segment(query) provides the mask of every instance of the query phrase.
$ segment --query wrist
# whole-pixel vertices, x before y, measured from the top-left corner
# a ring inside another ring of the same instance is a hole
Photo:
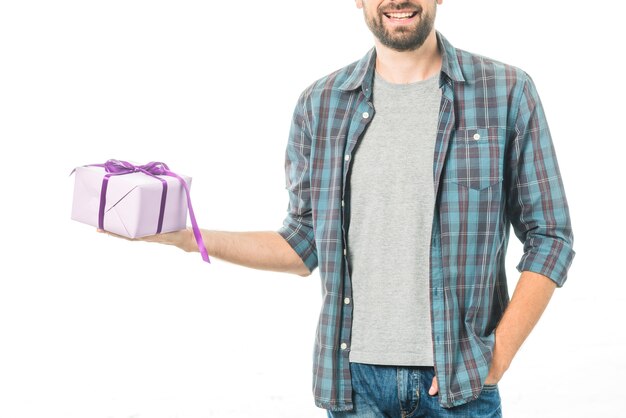
[[[506,354],[506,350],[502,350],[501,344],[498,344],[498,340],[496,337],[496,343],[494,347],[493,355],[490,367],[485,383],[490,385],[497,384],[504,374],[508,369],[510,365],[511,359]]]
[[[485,380],[485,384],[490,385],[494,385],[498,383],[501,379],[508,368],[508,367],[500,365],[494,362],[493,361],[487,376]]]

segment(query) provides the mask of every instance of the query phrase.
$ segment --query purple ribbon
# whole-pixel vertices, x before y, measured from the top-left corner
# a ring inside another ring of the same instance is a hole
[[[93,164],[89,166],[103,167],[107,173],[103,179],[101,191],[98,221],[99,229],[104,229],[104,217],[106,201],[106,193],[109,180],[111,176],[123,175],[138,172],[151,176],[160,181],[163,185],[158,223],[156,234],[160,233],[162,229],[167,191],[167,182],[163,179],[156,176],[161,175],[174,177],[178,179],[184,188],[186,195],[189,213],[192,225],[192,230],[200,252],[204,261],[210,263],[210,259],[194,214],[191,202],[189,188],[185,180],[175,173],[169,170],[169,167],[165,163],[159,162],[151,162],[147,164],[136,166],[126,161],[116,160],[109,160],[103,164]]]

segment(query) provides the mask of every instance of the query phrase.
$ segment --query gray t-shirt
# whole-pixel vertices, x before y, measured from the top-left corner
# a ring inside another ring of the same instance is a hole
[[[373,97],[375,114],[353,157],[350,181],[350,221],[347,244],[353,291],[353,318],[350,361],[373,364],[413,366],[433,366],[433,356],[430,313],[429,257],[434,205],[433,160],[441,93],[437,76],[412,84],[392,84],[375,75]]]

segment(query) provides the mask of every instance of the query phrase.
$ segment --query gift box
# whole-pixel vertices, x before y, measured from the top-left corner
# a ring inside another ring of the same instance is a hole
[[[191,178],[184,175],[173,176],[153,174],[139,170],[112,174],[107,172],[103,164],[75,168],[75,183],[71,219],[126,237],[133,238],[185,229],[188,209],[186,192],[180,178],[190,187]]]
[[[189,213],[194,237],[203,260],[210,263],[210,259],[193,211],[189,189],[192,178],[172,172],[166,164],[154,161],[144,165],[136,165],[122,160],[109,160],[103,164],[93,164],[76,168],[72,173],[76,173],[71,219],[114,233],[131,238],[136,238],[156,234],[181,230],[186,228],[187,211]]]

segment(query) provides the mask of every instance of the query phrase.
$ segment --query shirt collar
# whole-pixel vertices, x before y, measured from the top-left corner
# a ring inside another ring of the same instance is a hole
[[[376,58],[376,51],[373,47],[361,60],[357,61],[352,73],[348,77],[338,88],[343,91],[347,91],[354,90],[361,86],[367,96],[370,96]],[[436,32],[439,49],[442,53],[442,66],[441,71],[442,75],[440,84],[443,84],[443,77],[444,75],[454,82],[465,82],[455,47],[450,44],[445,37],[438,32]]]

